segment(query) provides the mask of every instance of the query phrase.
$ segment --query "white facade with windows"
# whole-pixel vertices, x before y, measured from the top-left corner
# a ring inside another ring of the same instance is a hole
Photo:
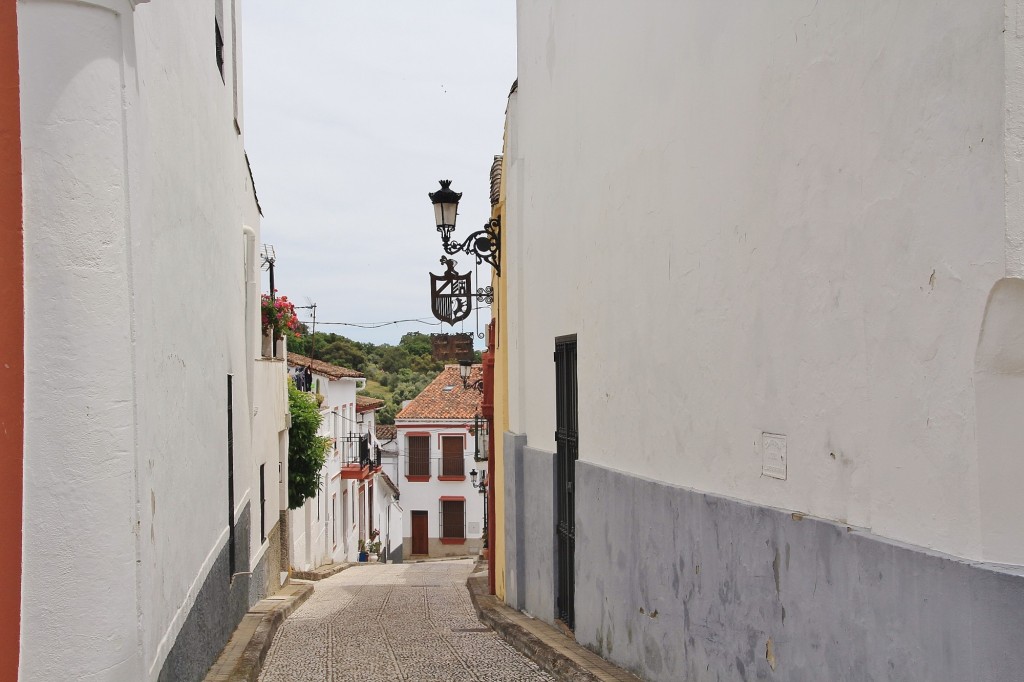
[[[477,485],[486,470],[486,461],[474,461],[475,450],[474,422],[458,421],[447,423],[396,420],[398,451],[396,461],[402,496],[404,557],[427,556],[432,557],[474,555],[482,549],[484,505],[484,496],[473,483],[472,472],[477,472]],[[426,552],[414,536],[414,518],[426,516]]]
[[[299,571],[310,571],[322,566],[339,562],[353,562],[358,560],[360,541],[369,542],[371,531],[376,530],[381,534],[383,560],[391,553],[383,551],[385,529],[401,526],[401,507],[397,502],[397,493],[389,486],[381,482],[376,464],[377,452],[375,413],[384,404],[357,396],[365,381],[360,373],[292,353],[288,359],[293,378],[310,367],[309,393],[323,396],[320,412],[323,419],[319,434],[330,438],[330,448],[321,476],[321,492],[289,513],[291,567]],[[401,544],[401,535],[392,532],[390,550],[398,550]]]

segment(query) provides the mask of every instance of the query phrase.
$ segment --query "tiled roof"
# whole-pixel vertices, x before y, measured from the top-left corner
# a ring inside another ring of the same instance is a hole
[[[396,496],[396,499],[398,499],[397,497],[400,493],[399,488],[385,472],[381,471],[380,475],[385,484],[389,486],[392,489]]]
[[[469,380],[470,388],[464,388],[458,365],[449,365],[414,399],[396,415],[396,419],[465,419],[470,420],[481,411],[482,393],[471,385],[474,383],[482,378],[482,365],[473,365]]]
[[[502,155],[495,155],[492,164],[490,172],[490,202],[492,207],[497,205],[500,201],[500,189],[502,174]]]
[[[288,365],[304,367],[309,366],[312,371],[327,376],[332,379],[349,378],[364,378],[363,374],[359,372],[319,360],[312,359],[289,351],[287,354]]]
[[[382,408],[385,401],[367,396],[356,395],[356,408],[357,412],[361,413],[376,410]]]
[[[395,425],[391,424],[376,424],[375,427],[377,440],[383,443],[386,442],[395,440],[397,436],[397,430]]]

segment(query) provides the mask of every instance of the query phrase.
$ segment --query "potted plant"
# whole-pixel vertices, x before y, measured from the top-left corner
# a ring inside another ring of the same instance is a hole
[[[264,341],[264,355],[271,356],[271,340],[275,337],[279,339],[286,335],[292,338],[298,338],[300,334],[300,325],[294,305],[288,300],[287,296],[276,296],[276,288],[273,297],[269,294],[261,294],[261,324]]]
[[[378,529],[371,529],[369,533],[369,541],[367,545],[367,550],[370,556],[370,561],[374,562],[378,561],[381,544],[379,539],[380,533]]]
[[[361,539],[358,542],[358,562],[368,562],[368,553],[366,548],[366,544],[365,540]]]

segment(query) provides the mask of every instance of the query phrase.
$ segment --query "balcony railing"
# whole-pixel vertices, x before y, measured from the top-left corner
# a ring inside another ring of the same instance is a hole
[[[338,443],[349,442],[358,444],[356,448],[346,448],[343,463],[347,465],[357,465],[361,468],[371,467],[375,468],[380,467],[380,448],[375,446],[371,446],[370,437],[368,433],[363,435],[355,435],[339,438]]]

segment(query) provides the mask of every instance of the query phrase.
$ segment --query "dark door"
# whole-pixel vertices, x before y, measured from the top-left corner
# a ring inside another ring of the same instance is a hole
[[[359,540],[365,540],[367,536],[365,516],[366,512],[366,491],[365,486],[360,486],[358,490],[358,536]]]
[[[555,349],[556,381],[556,524],[556,532],[558,552],[558,581],[556,598],[558,615],[570,628],[574,627],[574,566],[575,532],[575,463],[578,458],[578,401],[576,367],[577,353],[576,336],[556,338]]]
[[[425,511],[412,511],[412,554],[423,555],[428,554],[428,513]]]

